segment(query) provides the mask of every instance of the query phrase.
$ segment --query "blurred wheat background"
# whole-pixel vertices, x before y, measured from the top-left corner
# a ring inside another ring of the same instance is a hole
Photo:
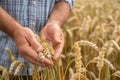
[[[76,60],[71,63],[69,69],[72,70],[73,73],[70,75],[70,71],[68,75],[72,76],[75,78],[71,79],[72,80],[113,80],[120,80],[120,71],[119,73],[120,67],[120,0],[75,0],[75,5],[70,18],[69,19],[63,30],[64,31],[65,39],[66,39],[65,46],[63,53],[64,53],[65,57],[63,64],[64,65],[69,63],[66,61],[69,61],[73,59],[77,59],[77,62]],[[76,48],[73,52],[75,43],[78,43],[80,48],[80,52],[78,49],[79,52],[76,52],[77,49]],[[77,79],[72,75],[81,75],[81,79],[80,78],[80,77]],[[75,68],[82,68],[79,70],[80,74],[76,71],[79,71]],[[91,42],[93,45],[88,44]],[[71,77],[68,79],[73,78]]]
[[[35,66],[33,72],[34,72],[33,79],[34,80],[120,80],[120,0],[75,0],[75,2],[74,7],[70,16],[70,17],[67,22],[64,26],[63,29],[65,40],[65,44],[63,52],[59,61],[56,63],[50,68],[44,68],[44,70],[39,73]],[[3,76],[8,75],[6,68],[5,70],[1,65],[0,69],[5,73],[0,76],[2,79],[9,80],[7,77],[7,79]],[[20,70],[17,70],[17,74]],[[19,78],[18,80],[23,80]],[[23,63],[18,62],[21,64]]]

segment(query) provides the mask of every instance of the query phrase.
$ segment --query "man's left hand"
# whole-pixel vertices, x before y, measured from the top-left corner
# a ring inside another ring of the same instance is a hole
[[[56,23],[54,21],[52,24],[52,22],[48,24],[42,29],[42,30],[40,35],[44,35],[45,36],[47,41],[50,42],[52,42],[55,52],[52,58],[53,58],[54,61],[57,61],[59,58],[64,46],[64,38],[63,33],[60,26]]]

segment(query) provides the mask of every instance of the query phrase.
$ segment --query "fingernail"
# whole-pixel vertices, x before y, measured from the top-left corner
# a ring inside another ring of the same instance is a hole
[[[52,60],[51,63],[49,66],[53,66],[54,64]]]
[[[54,65],[53,61],[52,64],[53,65]]]
[[[42,51],[44,49],[41,47],[39,47],[35,50],[38,52]]]
[[[61,43],[61,40],[58,38],[57,37],[55,41],[56,45]]]

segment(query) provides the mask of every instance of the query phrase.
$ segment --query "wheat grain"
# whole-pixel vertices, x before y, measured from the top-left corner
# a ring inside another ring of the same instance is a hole
[[[116,41],[112,40],[111,41],[120,53],[120,48],[118,44],[117,45]]]
[[[117,71],[112,74],[112,75],[116,76],[120,78],[120,71]]]
[[[104,64],[104,58],[106,50],[106,48],[107,47],[103,46],[100,51],[99,54],[99,59],[97,63],[98,70],[100,71],[102,68]]]
[[[70,66],[69,71],[69,80],[71,77],[72,76],[74,75],[74,72],[72,68]]]

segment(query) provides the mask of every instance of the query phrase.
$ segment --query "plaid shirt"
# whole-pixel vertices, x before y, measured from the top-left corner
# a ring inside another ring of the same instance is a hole
[[[19,22],[22,26],[29,27],[30,29],[38,34],[40,33],[40,31],[45,24],[47,19],[48,19],[48,17],[54,6],[56,2],[63,1],[68,2],[70,6],[71,9],[73,5],[73,0],[0,0],[0,6],[10,15]],[[30,64],[26,59],[22,58],[19,54],[16,46],[14,41],[6,34],[4,32],[0,31],[0,65],[4,66],[5,67],[9,70],[9,69],[11,62],[11,61],[7,54],[5,50],[6,47],[11,48],[9,49],[13,51],[12,52],[16,59],[21,61],[22,62],[26,65],[28,70],[28,74],[30,75],[32,74],[32,70]],[[26,74],[25,70],[23,70],[22,73],[22,75]]]

